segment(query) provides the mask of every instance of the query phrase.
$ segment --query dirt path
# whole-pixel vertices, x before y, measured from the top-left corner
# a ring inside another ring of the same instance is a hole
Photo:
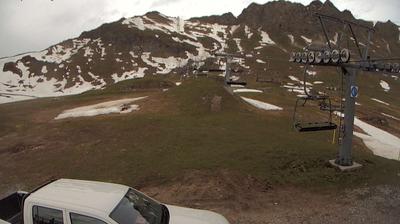
[[[368,187],[345,191],[340,194],[329,193],[325,194],[293,188],[276,189],[249,176],[245,177],[224,171],[220,171],[212,174],[196,171],[186,175],[182,179],[174,181],[161,187],[142,187],[142,191],[155,198],[166,203],[212,210],[220,213],[226,216],[232,224],[285,223],[398,223],[400,219],[400,188],[386,186]]]

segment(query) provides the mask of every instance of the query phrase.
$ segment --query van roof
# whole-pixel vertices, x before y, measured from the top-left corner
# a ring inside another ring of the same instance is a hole
[[[29,197],[31,200],[42,201],[50,203],[55,203],[66,207],[85,207],[92,210],[96,210],[108,214],[110,214],[127,192],[129,187],[123,185],[108,183],[94,181],[90,181],[67,179],[60,179],[46,185],[34,192]]]

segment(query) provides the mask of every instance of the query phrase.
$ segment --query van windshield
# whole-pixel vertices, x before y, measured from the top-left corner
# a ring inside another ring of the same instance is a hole
[[[163,210],[165,207],[152,199],[137,191],[133,189],[129,189],[127,193],[121,200],[114,210],[111,212],[110,217],[115,221],[120,224],[163,224],[165,219],[164,215],[162,215],[166,213]]]

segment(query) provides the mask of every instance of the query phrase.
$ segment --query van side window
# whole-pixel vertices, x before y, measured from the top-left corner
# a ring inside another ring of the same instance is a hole
[[[33,206],[33,213],[32,211],[33,217],[33,224],[63,224],[63,212],[60,210],[52,209],[39,206]]]
[[[99,220],[99,219],[87,216],[74,213],[70,213],[71,224],[107,224],[103,221]]]

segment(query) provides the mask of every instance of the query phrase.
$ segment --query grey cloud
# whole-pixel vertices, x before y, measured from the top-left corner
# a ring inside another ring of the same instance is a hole
[[[64,40],[78,36],[81,32],[95,28],[103,23],[108,22],[115,21],[122,17],[128,17],[136,15],[140,15],[153,10],[157,10],[171,16],[182,16],[186,18],[197,16],[212,14],[220,14],[230,11],[237,15],[252,1],[262,4],[269,0],[83,0],[56,0],[52,1],[48,0],[0,0],[0,57],[13,55],[27,51],[40,50]],[[400,14],[397,13],[400,8],[400,0],[333,0],[332,1],[340,10],[349,9],[359,18],[370,20],[376,20],[385,21],[389,19],[400,25]],[[309,4],[312,0],[292,0],[305,4]],[[211,9],[210,5],[214,5]]]
[[[88,0],[80,4],[69,4],[68,1],[24,1],[22,2],[14,0],[15,1],[2,1],[0,7],[0,22],[0,57],[12,55],[27,51],[41,50],[51,45],[72,37],[77,36],[83,31],[88,29],[92,29],[104,22],[102,16],[106,12],[104,1],[100,0]]]
[[[168,5],[182,1],[183,0],[156,0],[151,4],[150,8],[155,8]]]

